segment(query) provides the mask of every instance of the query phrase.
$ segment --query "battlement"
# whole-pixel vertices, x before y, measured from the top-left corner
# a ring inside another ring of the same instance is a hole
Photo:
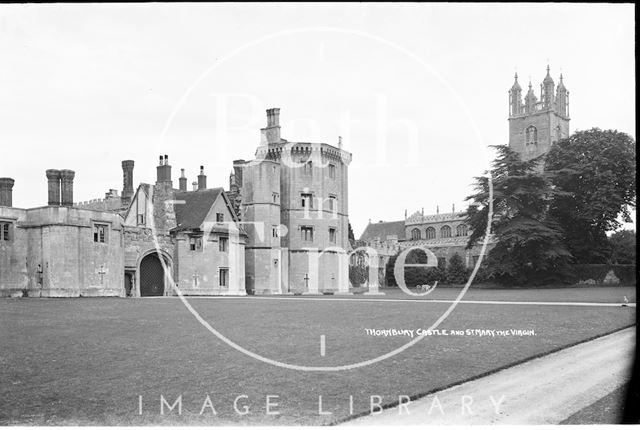
[[[466,212],[456,212],[439,214],[433,214],[425,215],[421,212],[417,211],[407,218],[405,222],[406,226],[407,225],[444,222],[449,221],[463,221],[466,217]]]
[[[106,211],[112,211],[117,210],[123,208],[123,203],[121,198],[118,194],[118,191],[114,189],[110,189],[109,191],[105,193],[105,198],[101,199],[93,199],[91,200],[78,202],[73,205],[75,207],[86,209]]]

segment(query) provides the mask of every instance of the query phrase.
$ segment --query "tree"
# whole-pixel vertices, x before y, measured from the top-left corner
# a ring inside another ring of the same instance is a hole
[[[387,262],[385,267],[386,285],[391,286],[398,286],[395,277],[395,264],[400,253],[399,252],[396,254],[391,256]]]
[[[579,131],[553,145],[546,157],[545,172],[557,190],[564,191],[555,197],[550,208],[550,215],[557,219],[564,232],[568,248],[577,263],[606,263],[611,251],[606,232],[615,230],[621,226],[620,218],[626,222],[631,222],[629,207],[635,207],[636,193],[636,152],[634,140],[627,134],[611,130],[603,131],[597,128],[585,131]]]
[[[348,226],[348,240],[351,242],[355,241],[355,238],[354,233],[351,225],[349,221]]]
[[[464,262],[461,256],[456,252],[449,260],[449,264],[446,270],[446,278],[448,283],[455,284],[464,284],[467,280],[467,270],[465,266]]]
[[[424,251],[419,249],[415,249],[408,252],[404,263],[410,267],[404,267],[404,283],[409,287],[413,287],[426,284],[433,284],[436,280],[441,282],[445,280],[445,270],[440,267],[415,267],[409,266],[415,264],[421,264],[426,265],[428,261],[428,257]],[[402,251],[390,257],[385,267],[386,283],[389,286],[398,286],[395,276],[395,264]]]
[[[369,255],[363,250],[356,250],[353,255],[355,264],[349,264],[349,279],[353,287],[359,287],[369,281],[368,270],[369,272]]]
[[[612,234],[609,240],[609,244],[612,251],[609,260],[610,264],[635,264],[636,260],[636,235],[635,231],[629,230],[622,230]]]
[[[566,274],[568,262],[571,256],[562,242],[563,236],[561,228],[548,213],[550,202],[559,191],[553,189],[547,179],[536,171],[536,167],[541,161],[540,157],[523,162],[518,154],[507,146],[492,146],[499,152],[493,163],[491,172],[493,187],[493,216],[491,220],[491,232],[497,240],[495,247],[488,253],[487,268],[490,276],[501,282],[509,284],[540,284],[559,280]],[[487,177],[477,177],[475,187],[476,193],[466,198],[472,202],[467,211],[467,221],[473,230],[467,245],[467,249],[471,248],[485,235],[489,208],[489,183]]]

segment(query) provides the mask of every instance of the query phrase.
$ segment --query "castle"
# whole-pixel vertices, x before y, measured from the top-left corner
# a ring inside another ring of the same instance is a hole
[[[402,250],[416,246],[426,246],[438,257],[438,266],[443,267],[453,254],[458,253],[463,259],[467,267],[472,267],[478,260],[481,250],[480,245],[466,250],[466,245],[471,231],[465,223],[465,211],[457,212],[453,206],[451,212],[431,214],[425,215],[423,210],[407,216],[406,211],[404,221],[369,223],[357,243],[361,246],[369,246],[377,252],[380,259],[379,266],[383,268],[391,256]],[[509,136],[508,145],[526,161],[547,153],[554,143],[569,136],[569,91],[565,88],[562,74],[556,87],[550,73],[550,69],[547,65],[547,73],[540,86],[540,100],[534,93],[531,82],[523,104],[521,88],[516,74],[514,83],[509,91]],[[489,247],[493,246],[494,242],[490,236]],[[537,168],[543,169],[544,164],[540,163]]]
[[[177,189],[173,184],[168,155],[159,156],[155,184],[140,183],[134,192],[133,181],[134,160],[123,160],[123,188],[121,196],[112,188],[103,199],[73,204],[74,171],[47,169],[48,201],[46,206],[30,209],[13,208],[12,203],[13,178],[0,178],[0,296],[72,297],[83,296],[159,296],[180,293],[187,295],[225,295],[348,292],[348,167],[352,157],[339,142],[337,147],[324,143],[290,142],[280,137],[279,109],[270,109],[255,160],[234,162],[229,191],[219,188],[208,188],[203,165],[191,191],[187,190],[187,181],[183,168]]]
[[[180,293],[187,295],[301,294],[349,293],[348,266],[352,247],[348,239],[348,169],[352,155],[343,149],[340,137],[336,146],[325,143],[290,142],[282,138],[278,108],[267,109],[267,126],[261,130],[261,142],[252,161],[235,160],[229,180],[229,190],[208,187],[203,165],[191,191],[187,190],[187,179],[182,168],[177,189],[173,187],[172,170],[167,154],[159,157],[155,184],[142,183],[133,191],[134,160],[123,160],[123,189],[120,196],[111,188],[102,199],[73,203],[74,171],[52,169],[46,170],[48,197],[47,206],[25,209],[12,207],[13,178],[0,178],[0,296],[76,297],[81,296],[159,296]],[[470,231],[463,213],[452,208],[451,212],[424,215],[423,210],[393,222],[369,223],[354,248],[367,247],[375,251],[378,267],[383,268],[392,255],[413,246],[427,246],[437,257],[442,267],[454,253],[460,254],[469,268],[479,259],[480,247],[465,249]],[[528,159],[545,154],[556,141],[569,135],[569,95],[561,75],[556,88],[548,68],[541,86],[539,102],[529,83],[529,90],[522,101],[522,90],[516,78],[509,92],[509,146]]]

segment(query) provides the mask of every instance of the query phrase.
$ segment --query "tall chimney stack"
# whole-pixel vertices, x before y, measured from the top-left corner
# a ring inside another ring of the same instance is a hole
[[[75,172],[71,170],[60,170],[61,184],[61,206],[73,206],[73,183]]]
[[[204,167],[202,166],[200,166],[200,173],[198,176],[198,190],[202,190],[206,189],[206,176],[204,173]]]
[[[243,185],[243,167],[246,163],[246,161],[242,159],[238,159],[233,161],[233,165],[235,180],[235,182],[238,187],[242,187]]]
[[[279,108],[272,108],[267,110],[267,127],[262,129],[261,128],[262,136],[262,143],[270,144],[274,143],[278,143],[281,141],[280,132],[281,131],[279,123]]]
[[[183,167],[181,170],[181,176],[179,179],[179,190],[182,191],[187,191],[187,179],[185,176],[185,170]]]
[[[133,178],[134,160],[122,160],[123,178],[123,188],[121,196],[121,201],[124,206],[128,206],[130,203],[134,193],[133,190]]]
[[[60,195],[61,171],[54,169],[47,169],[46,172],[46,176],[48,180],[48,206],[60,206]]]
[[[12,189],[15,183],[14,179],[5,177],[0,179],[0,206],[4,206],[11,207],[12,205]]]
[[[168,161],[168,155],[164,155],[164,158],[161,154],[159,157],[159,164],[157,167],[157,180],[156,184],[164,184],[170,187],[172,187],[171,171],[171,167]]]

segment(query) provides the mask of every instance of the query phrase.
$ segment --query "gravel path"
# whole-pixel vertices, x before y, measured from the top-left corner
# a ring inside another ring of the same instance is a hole
[[[635,341],[635,326],[510,368],[477,380],[471,381],[398,406],[345,423],[347,425],[421,425],[454,424],[458,425],[477,424],[558,424],[575,413],[603,398],[627,382],[632,364]]]

